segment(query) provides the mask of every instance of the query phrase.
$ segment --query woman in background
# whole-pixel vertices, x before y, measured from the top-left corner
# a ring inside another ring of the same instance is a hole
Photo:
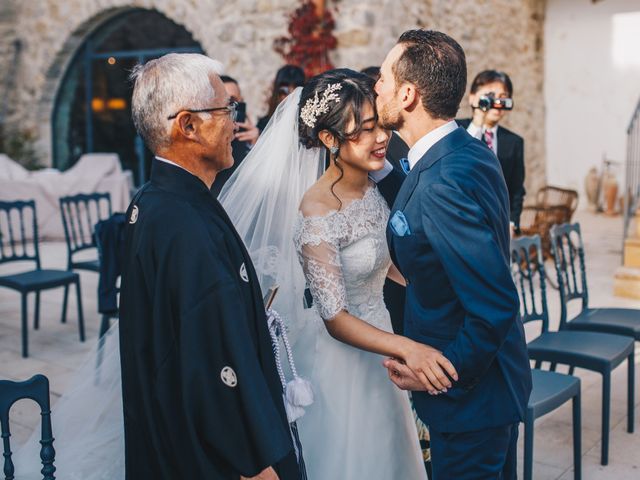
[[[293,65],[285,65],[278,70],[276,74],[269,99],[268,109],[267,114],[259,119],[256,127],[262,132],[268,123],[276,108],[295,88],[304,86],[305,82],[305,76],[304,72],[300,67]]]

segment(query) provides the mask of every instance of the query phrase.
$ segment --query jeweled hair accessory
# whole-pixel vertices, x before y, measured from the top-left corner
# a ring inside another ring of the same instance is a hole
[[[300,116],[304,124],[310,128],[314,128],[318,117],[328,111],[330,102],[334,101],[339,104],[340,100],[339,95],[335,92],[342,89],[342,86],[339,82],[334,84],[330,84],[324,91],[320,99],[317,91],[312,99],[307,100],[307,101],[301,110]]]

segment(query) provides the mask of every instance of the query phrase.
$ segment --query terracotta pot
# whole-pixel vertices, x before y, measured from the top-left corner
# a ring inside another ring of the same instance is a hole
[[[585,178],[585,192],[587,197],[589,208],[594,211],[598,210],[597,209],[598,199],[598,190],[599,176],[596,168],[592,167]]]
[[[607,174],[603,181],[603,191],[605,206],[605,213],[608,215],[616,215],[616,206],[619,187],[618,183],[614,175]]]

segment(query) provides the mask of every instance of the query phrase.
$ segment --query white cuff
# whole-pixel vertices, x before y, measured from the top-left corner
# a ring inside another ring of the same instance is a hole
[[[393,169],[393,165],[388,161],[390,160],[385,159],[385,164],[383,168],[379,170],[369,172],[369,178],[375,182],[375,183],[379,183],[386,178]]]

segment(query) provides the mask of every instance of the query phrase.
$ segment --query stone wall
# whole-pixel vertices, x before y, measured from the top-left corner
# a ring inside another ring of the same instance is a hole
[[[335,57],[336,65],[360,68],[370,65],[380,64],[401,33],[410,28],[421,27],[443,31],[459,41],[467,55],[469,85],[477,73],[486,69],[505,70],[510,76],[514,85],[515,110],[505,118],[504,125],[525,137],[526,183],[529,201],[533,200],[534,192],[545,183],[545,115],[543,99],[543,73],[544,69],[543,32],[545,5],[544,0],[435,0],[419,2],[413,0],[371,1],[364,5],[356,1],[342,0],[339,4],[340,12],[337,33],[341,47]],[[458,116],[469,117],[471,111],[465,98]]]
[[[51,141],[50,120],[55,94],[67,65],[87,34],[111,16],[133,8],[155,9],[190,31],[206,52],[224,63],[229,74],[239,79],[244,94],[254,115],[262,114],[269,85],[282,60],[272,49],[273,39],[286,33],[287,15],[297,4],[296,0],[237,0],[231,3],[220,0],[90,0],[3,0],[0,12],[0,83],[10,70],[12,47],[16,39],[22,44],[15,87],[10,90],[6,119],[7,127],[18,125],[37,129],[39,140],[37,145],[44,164],[48,164]],[[331,4],[338,8],[336,30],[339,46],[333,57],[335,65],[359,68],[380,63],[403,30],[418,26],[443,30],[459,40],[467,53],[470,80],[481,69],[496,68],[508,71],[514,80],[516,108],[505,123],[526,138],[527,185],[530,192],[544,182],[544,106],[542,101],[543,55],[542,28],[544,16],[544,0],[371,0],[367,2],[356,0],[334,0]],[[460,115],[469,115],[469,108],[463,108]]]

